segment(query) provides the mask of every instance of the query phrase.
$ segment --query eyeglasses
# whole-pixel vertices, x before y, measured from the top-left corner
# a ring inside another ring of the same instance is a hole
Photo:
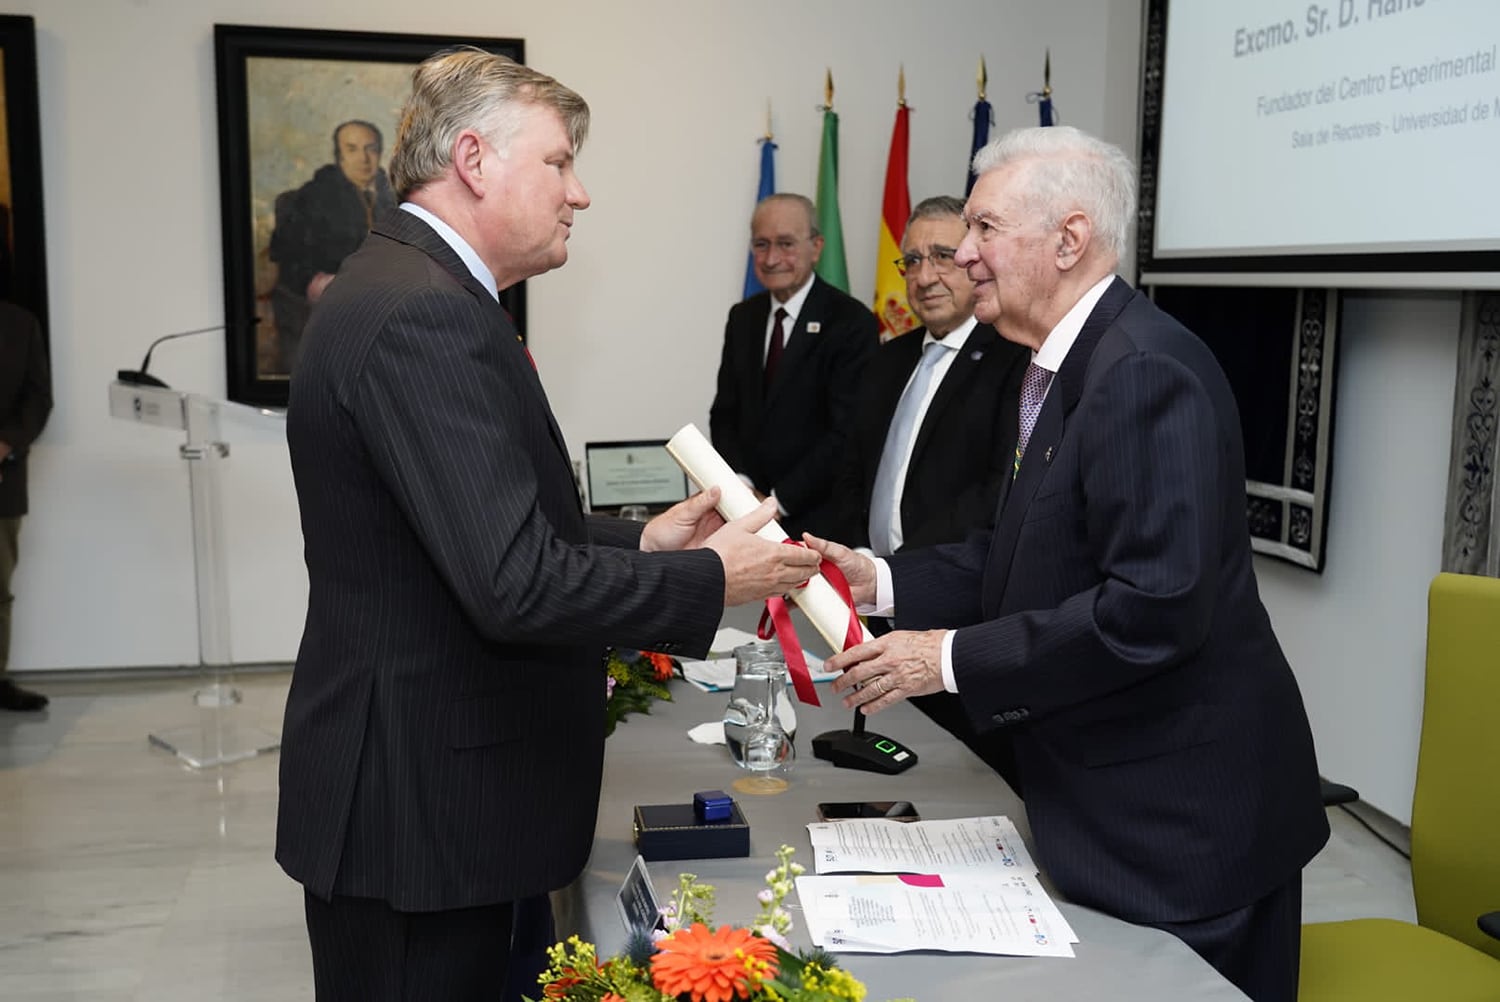
[[[934,246],[928,255],[909,253],[894,262],[899,272],[903,277],[920,269],[924,261],[930,262],[935,273],[945,274],[954,270],[956,249]]]
[[[781,238],[774,241],[766,239],[756,239],[751,242],[751,251],[757,256],[766,256],[773,248],[784,255],[794,252],[807,238]]]

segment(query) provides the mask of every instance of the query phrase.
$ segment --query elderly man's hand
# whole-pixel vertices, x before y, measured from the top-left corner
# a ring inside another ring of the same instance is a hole
[[[871,606],[875,603],[877,578],[875,564],[870,558],[844,545],[804,533],[806,545],[839,568],[848,582],[855,605]]]
[[[833,691],[844,696],[844,706],[850,709],[861,708],[867,716],[889,708],[909,697],[945,691],[940,663],[945,630],[897,631],[847,650],[825,661],[825,669],[843,672],[832,683]]]
[[[754,511],[726,524],[709,538],[705,545],[719,554],[725,568],[725,605],[729,606],[762,600],[768,597],[780,595],[806,582],[818,569],[820,559],[817,553],[805,547],[772,542],[754,535],[757,530],[769,522],[776,513],[775,500],[767,499]]]

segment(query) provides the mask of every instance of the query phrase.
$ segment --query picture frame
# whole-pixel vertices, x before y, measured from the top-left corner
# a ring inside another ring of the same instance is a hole
[[[385,173],[414,66],[436,52],[465,44],[525,62],[522,39],[318,30],[218,24],[214,27],[224,271],[227,394],[230,400],[259,406],[284,407],[307,313],[341,260],[361,242],[371,220],[397,203]],[[525,337],[525,287],[522,282],[501,292],[499,299]]]
[[[38,80],[34,18],[26,15],[0,15],[0,297],[25,307],[38,317],[45,339],[48,328],[48,306]]]

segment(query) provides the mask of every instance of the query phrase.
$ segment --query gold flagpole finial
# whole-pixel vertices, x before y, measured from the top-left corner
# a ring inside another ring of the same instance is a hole
[[[825,84],[825,108],[831,109],[833,105],[834,95],[834,86],[831,74],[831,68],[826,69]]]
[[[906,107],[905,92],[904,64],[898,69],[898,107]]]
[[[987,75],[987,70],[984,57],[981,55],[977,77],[977,82],[978,100],[982,101],[986,98]]]
[[[1051,93],[1050,82],[1050,47],[1045,51],[1044,72],[1044,85],[1042,93],[1043,97],[1050,97]]]
[[[774,136],[772,126],[772,106],[771,101],[768,97],[766,108],[766,125],[764,139],[769,142],[773,140]]]

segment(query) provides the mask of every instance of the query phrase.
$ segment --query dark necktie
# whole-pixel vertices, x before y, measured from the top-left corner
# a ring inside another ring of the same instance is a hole
[[[785,337],[784,322],[788,315],[787,311],[781,307],[777,307],[774,315],[775,321],[765,359],[763,389],[768,392],[774,379],[784,348]]]

